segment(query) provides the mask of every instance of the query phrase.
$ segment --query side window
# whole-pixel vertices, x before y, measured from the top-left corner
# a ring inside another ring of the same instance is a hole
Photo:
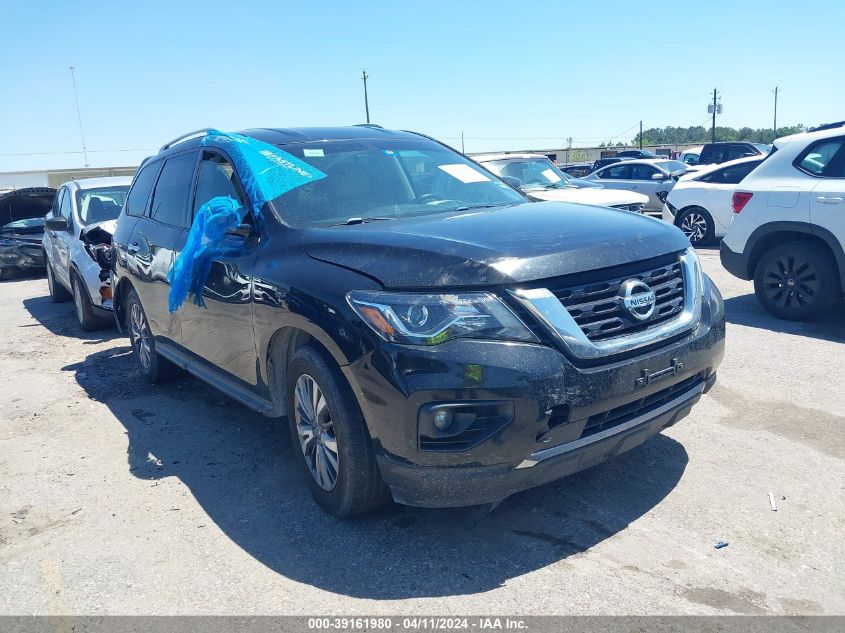
[[[172,157],[166,160],[162,169],[154,190],[150,216],[154,220],[171,226],[184,226],[196,160],[196,152],[190,152]]]
[[[641,164],[631,166],[632,176],[631,174],[631,179],[638,180],[650,180],[654,174],[659,173],[657,169],[649,165]]]
[[[733,145],[728,148],[727,155],[725,161],[729,161],[748,156],[756,155],[756,152],[750,148],[746,146],[738,145]]]
[[[161,166],[161,161],[147,164],[139,171],[134,180],[125,205],[125,211],[128,215],[137,216],[143,216],[157,175]]]
[[[200,166],[196,192],[193,205],[192,216],[196,214],[197,210],[204,204],[215,197],[224,196],[235,199],[244,207],[246,199],[236,175],[233,167],[228,160],[217,154],[206,152],[203,156]]]
[[[838,169],[835,160],[837,154],[842,154],[845,143],[845,137],[819,141],[811,145],[796,159],[795,166],[806,173],[814,176],[843,177],[842,159],[838,160]],[[838,173],[832,173],[832,169]]]
[[[61,217],[61,211],[60,211],[62,199],[65,194],[65,188],[61,187],[58,191],[55,197],[52,209],[51,210],[51,217]]]
[[[71,198],[70,192],[66,189],[63,189],[62,196],[59,209],[60,215],[67,220],[69,226],[72,226],[73,222],[72,221]]]
[[[720,170],[722,172],[720,178],[713,182],[720,182],[726,184],[738,184],[755,168],[760,164],[756,161],[752,161],[743,164],[731,166]]]
[[[607,168],[599,174],[599,177],[603,179],[630,179],[630,167],[627,165],[618,165],[616,166],[612,166]]]

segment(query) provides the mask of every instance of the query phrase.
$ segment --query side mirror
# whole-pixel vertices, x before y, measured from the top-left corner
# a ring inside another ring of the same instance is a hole
[[[502,176],[501,179],[506,183],[512,187],[518,190],[522,187],[522,180],[518,178],[507,176]]]
[[[226,234],[232,236],[240,237],[245,239],[250,237],[251,233],[251,224],[241,224],[236,227],[231,228],[226,230]]]
[[[660,181],[666,180],[666,176],[662,173],[656,173],[651,176],[651,180]]]
[[[60,217],[50,217],[45,220],[45,227],[52,231],[69,231],[69,225],[67,219],[63,217],[59,216]]]

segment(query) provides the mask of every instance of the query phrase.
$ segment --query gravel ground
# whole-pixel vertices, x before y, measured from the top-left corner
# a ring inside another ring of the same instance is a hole
[[[158,387],[140,380],[125,338],[112,331],[84,335],[76,325],[72,304],[51,304],[42,277],[0,283],[0,372],[5,384],[0,426],[0,614],[587,614],[845,614],[845,467],[845,309],[814,325],[784,323],[764,315],[753,297],[751,284],[734,279],[719,266],[717,250],[703,250],[704,265],[726,297],[729,341],[718,384],[683,422],[630,453],[576,476],[512,497],[487,516],[476,510],[431,511],[391,505],[377,513],[343,522],[326,516],[313,504],[294,467],[292,449],[282,424],[256,415],[188,376]],[[779,510],[770,510],[768,492],[773,491]]]

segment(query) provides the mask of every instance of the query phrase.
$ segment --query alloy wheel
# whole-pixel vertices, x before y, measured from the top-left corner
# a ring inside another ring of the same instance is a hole
[[[323,490],[330,491],[337,485],[339,457],[336,435],[326,399],[317,382],[310,375],[302,374],[297,380],[294,391],[294,406],[296,429],[302,451],[310,473],[316,482]]]
[[[773,260],[765,270],[763,278],[763,287],[766,297],[774,304],[783,308],[791,308],[807,306],[813,302],[819,290],[820,283],[816,269],[805,258],[792,255],[784,255]]]
[[[707,222],[703,215],[695,211],[691,211],[686,214],[682,220],[680,227],[682,231],[693,244],[701,241],[707,233]]]
[[[135,349],[140,363],[146,369],[150,368],[151,356],[151,347],[149,330],[142,309],[136,302],[131,305],[130,320],[131,338],[132,344]]]

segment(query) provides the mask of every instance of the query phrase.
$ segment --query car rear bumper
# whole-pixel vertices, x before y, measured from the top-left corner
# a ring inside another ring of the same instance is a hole
[[[745,253],[738,253],[734,251],[723,241],[720,245],[720,259],[723,267],[734,276],[744,280],[750,280],[751,276],[748,263],[748,259]]]

